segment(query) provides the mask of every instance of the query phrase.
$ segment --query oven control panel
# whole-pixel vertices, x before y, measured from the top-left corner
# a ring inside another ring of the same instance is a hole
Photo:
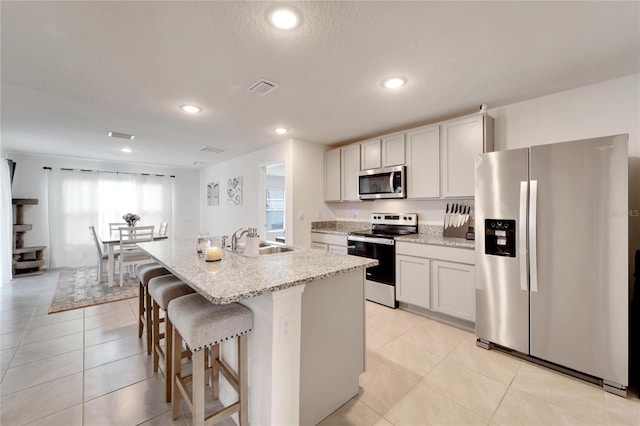
[[[371,213],[371,224],[389,225],[412,226],[417,226],[417,214],[413,213]]]

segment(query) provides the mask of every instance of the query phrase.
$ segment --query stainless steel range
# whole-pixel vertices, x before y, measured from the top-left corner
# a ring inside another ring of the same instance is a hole
[[[379,260],[379,266],[366,268],[365,291],[365,299],[393,308],[398,306],[395,295],[395,237],[418,233],[417,213],[371,213],[371,227],[369,231],[361,232],[351,232],[348,236],[348,254],[375,259]]]

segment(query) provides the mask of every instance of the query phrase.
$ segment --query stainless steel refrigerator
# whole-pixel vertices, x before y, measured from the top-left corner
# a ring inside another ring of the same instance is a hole
[[[476,332],[478,345],[487,348],[495,344],[600,380],[606,390],[625,395],[628,379],[628,135],[619,135],[481,154],[476,159],[475,220],[476,238]]]

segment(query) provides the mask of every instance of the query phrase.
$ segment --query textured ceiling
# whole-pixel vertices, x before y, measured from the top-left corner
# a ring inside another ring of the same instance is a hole
[[[640,72],[640,2],[288,2],[303,16],[301,26],[288,32],[270,27],[267,13],[282,2],[1,2],[1,134],[3,151],[190,167],[194,160],[212,164],[292,137],[324,144],[337,144],[475,111],[481,102],[493,107]],[[245,91],[259,77],[278,83],[281,87],[264,97]],[[409,84],[394,92],[381,88],[383,78],[395,75],[406,76]],[[137,135],[131,143],[107,137],[108,130]],[[177,108],[184,103],[202,106],[201,114],[187,115]],[[222,154],[198,152],[203,145],[226,149]],[[277,136],[272,129],[281,125],[292,130],[289,136]],[[128,155],[119,151],[126,144],[134,150]]]

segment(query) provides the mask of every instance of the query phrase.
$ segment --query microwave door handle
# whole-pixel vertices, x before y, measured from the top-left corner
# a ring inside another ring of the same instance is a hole
[[[389,179],[390,189],[391,193],[395,193],[395,189],[393,184],[394,180],[394,176],[395,172],[391,172],[390,175]]]

